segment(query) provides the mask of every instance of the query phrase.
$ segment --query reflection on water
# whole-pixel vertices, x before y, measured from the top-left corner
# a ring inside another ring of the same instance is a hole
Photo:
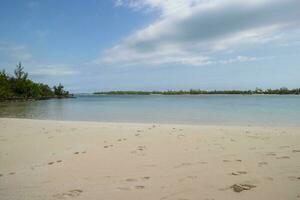
[[[54,99],[42,101],[22,102],[0,102],[0,117],[11,117],[41,119],[70,120],[126,122],[172,123],[212,124],[247,124],[286,125],[297,125],[300,121],[300,96],[239,96],[237,95],[225,96],[220,95],[216,96],[209,95],[195,96],[154,96],[100,96],[78,97],[75,99]]]

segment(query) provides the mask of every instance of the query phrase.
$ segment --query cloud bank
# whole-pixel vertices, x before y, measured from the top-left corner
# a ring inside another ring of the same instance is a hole
[[[101,65],[124,66],[141,65],[145,66],[162,65],[189,65],[198,66],[219,63],[254,61],[256,58],[240,59],[248,57],[242,55],[232,58],[228,62],[219,60],[214,56],[219,52],[230,51],[249,45],[261,45],[272,42],[278,42],[292,36],[291,32],[300,29],[300,0],[254,0],[250,1],[238,0],[116,0],[116,6],[125,6],[137,10],[150,11],[157,10],[161,13],[158,20],[143,29],[137,31],[101,54],[94,62]]]

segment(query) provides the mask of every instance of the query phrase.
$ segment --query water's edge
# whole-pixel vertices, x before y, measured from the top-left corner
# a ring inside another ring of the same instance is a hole
[[[53,99],[40,101],[26,102],[0,102],[0,117],[38,119],[45,119],[69,121],[93,121],[97,122],[150,123],[200,124],[219,125],[249,125],[298,126],[300,119],[300,96],[264,96],[224,95],[212,96],[208,95],[186,96],[166,96],[160,95],[154,96],[110,96],[79,96],[75,99]]]

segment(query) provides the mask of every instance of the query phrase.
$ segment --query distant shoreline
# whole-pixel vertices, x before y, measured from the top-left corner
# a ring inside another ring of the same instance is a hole
[[[94,94],[90,93],[92,94],[73,94],[76,96],[299,96],[300,94],[173,94],[175,95],[167,94],[150,94],[146,95],[140,94]]]
[[[156,91],[115,91],[99,92],[95,92],[91,94],[96,95],[300,95],[300,88],[292,89],[285,88],[275,89],[269,89],[265,90],[256,88],[258,89],[254,90],[214,90],[210,91],[204,90],[193,90],[195,89],[187,90],[178,90]]]

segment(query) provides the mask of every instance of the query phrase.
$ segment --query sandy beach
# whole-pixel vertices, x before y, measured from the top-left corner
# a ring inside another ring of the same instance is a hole
[[[158,124],[108,123],[50,121],[0,118],[0,200],[74,199],[97,200],[104,199],[121,200],[155,200],[197,200],[270,199],[275,200],[300,199],[300,127],[265,127],[243,126],[218,126]]]

